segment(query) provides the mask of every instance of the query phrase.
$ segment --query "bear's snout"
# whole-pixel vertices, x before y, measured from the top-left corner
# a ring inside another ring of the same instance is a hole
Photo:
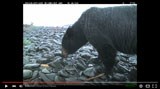
[[[65,59],[68,55],[67,51],[63,48],[62,49],[62,55]]]

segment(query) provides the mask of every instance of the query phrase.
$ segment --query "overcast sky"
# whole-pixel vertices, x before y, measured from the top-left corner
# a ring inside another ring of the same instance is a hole
[[[85,10],[91,7],[106,7],[110,6],[125,5],[123,4],[23,4],[23,24],[31,24],[33,22],[34,25],[37,26],[62,26],[70,24],[72,24],[76,21],[78,20],[78,19]]]

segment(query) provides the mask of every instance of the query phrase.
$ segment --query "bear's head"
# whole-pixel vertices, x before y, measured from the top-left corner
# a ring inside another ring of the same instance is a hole
[[[71,54],[77,51],[80,47],[84,45],[87,41],[85,38],[83,32],[82,34],[82,30],[76,29],[72,28],[74,27],[69,27],[63,37],[62,42],[62,53],[63,57],[67,57],[68,54]]]
[[[76,46],[75,38],[74,34],[75,36],[75,34],[72,28],[70,27],[69,27],[66,32],[62,40],[62,55],[65,57],[67,57],[68,54],[71,54],[73,53],[78,49],[74,46]]]

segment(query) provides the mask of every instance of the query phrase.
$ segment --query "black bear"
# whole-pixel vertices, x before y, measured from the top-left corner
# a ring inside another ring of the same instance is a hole
[[[81,47],[88,42],[92,44],[96,49],[98,53],[98,58],[102,61],[105,66],[106,70],[105,72],[108,74],[111,73],[113,67],[115,63],[115,59],[117,51],[118,51],[129,54],[136,54],[137,52],[137,6],[135,5],[130,5],[126,6],[117,6],[113,7],[99,8],[93,7],[89,9],[82,13],[81,17],[70,27],[67,30],[62,40],[62,54],[65,58],[69,54],[71,54],[78,50]]]

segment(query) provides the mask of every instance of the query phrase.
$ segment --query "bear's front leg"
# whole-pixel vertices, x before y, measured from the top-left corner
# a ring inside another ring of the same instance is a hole
[[[105,67],[105,71],[106,75],[113,73],[112,72],[113,67],[115,63],[116,52],[117,52],[115,48],[110,45],[104,45],[106,46],[102,46],[102,47],[97,49],[97,50],[99,54],[98,58],[102,61]]]

